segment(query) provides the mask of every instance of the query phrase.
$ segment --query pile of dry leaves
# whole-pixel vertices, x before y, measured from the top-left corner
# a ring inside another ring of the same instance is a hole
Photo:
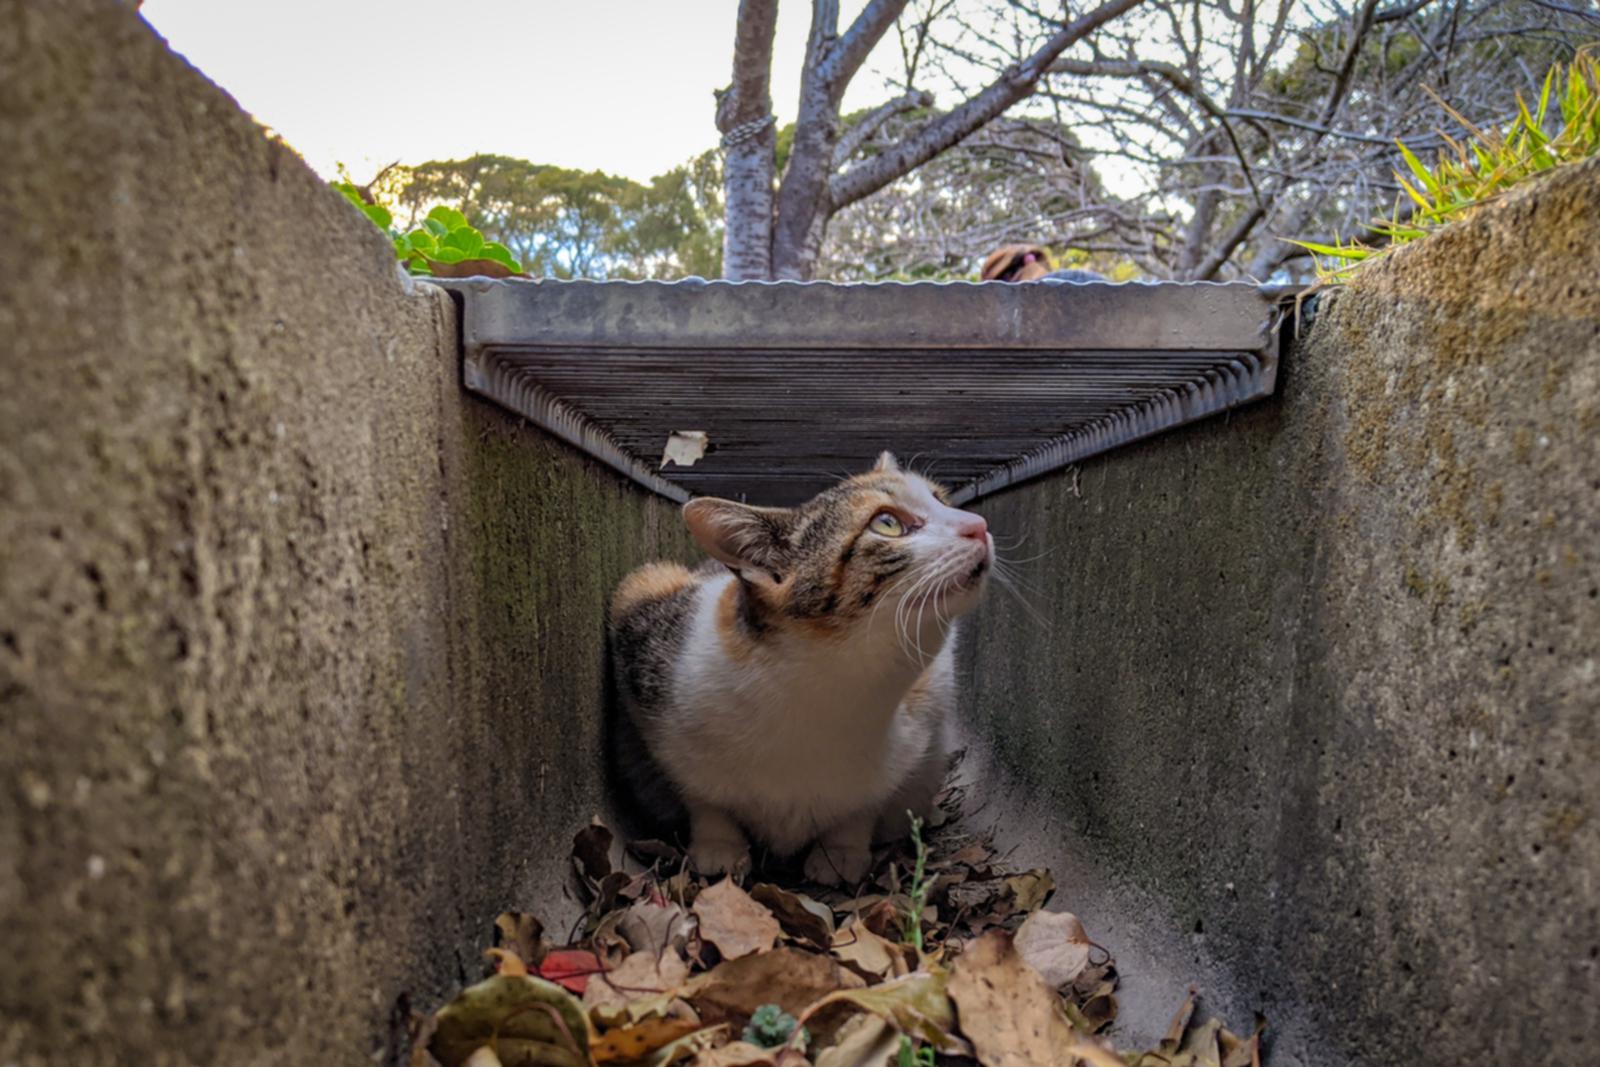
[[[500,916],[490,957],[496,972],[417,1024],[411,1067],[587,1067],[684,1064],[693,1067],[929,1067],[936,1063],[1113,1067],[1259,1067],[1261,1022],[1248,1039],[1229,1033],[1215,1020],[1192,1027],[1193,996],[1184,1004],[1157,1050],[1118,1053],[1101,1034],[1117,1016],[1114,962],[1071,914],[1041,910],[1054,888],[1049,871],[1009,869],[984,841],[947,826],[881,857],[877,875],[864,891],[800,893],[765,881],[744,888],[729,878],[709,883],[690,872],[680,851],[658,841],[633,842],[614,861],[613,834],[598,822],[578,834],[573,847],[574,877],[588,909],[569,946],[554,947],[534,917],[513,911]]]

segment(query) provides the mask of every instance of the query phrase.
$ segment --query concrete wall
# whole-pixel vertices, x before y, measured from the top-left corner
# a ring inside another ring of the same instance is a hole
[[[1324,296],[1314,324],[1288,360],[1279,399],[1166,436],[988,500],[980,507],[1000,538],[1024,536],[1022,574],[1047,625],[1000,598],[990,602],[968,648],[974,725],[998,758],[1101,861],[1166,904],[1169,918],[1243,983],[1235,1011],[1257,1006],[1280,1021],[1307,1007],[1321,1040],[1281,1042],[1273,1063],[1589,1063],[1600,1024],[1600,391],[1600,160],[1567,171],[1379,264],[1346,290]]]
[[[477,968],[483,937],[501,907],[550,901],[574,827],[596,808],[600,613],[606,589],[627,567],[678,544],[673,509],[460,392],[453,306],[439,290],[403,286],[382,238],[283,145],[269,141],[229,98],[168,52],[131,10],[112,2],[0,0],[0,478],[0,997],[0,1064],[351,1064],[382,1048],[402,993],[428,1004]]]

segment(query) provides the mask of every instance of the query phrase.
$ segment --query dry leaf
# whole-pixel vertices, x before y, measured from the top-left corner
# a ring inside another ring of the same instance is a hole
[[[909,971],[904,953],[900,946],[874,933],[861,922],[853,922],[834,933],[831,943],[831,955],[850,965],[868,979],[879,979],[904,975]]]
[[[735,1041],[721,1047],[700,1052],[693,1061],[694,1067],[776,1067],[778,1050],[765,1048],[742,1041]]]
[[[693,910],[699,921],[699,930],[702,940],[716,946],[726,961],[771,949],[782,930],[779,922],[769,910],[756,902],[729,877],[720,882],[700,892],[693,903]]]
[[[584,993],[590,976],[601,971],[603,967],[594,953],[582,950],[557,950],[546,953],[538,968],[539,977],[558,983],[568,990],[579,995]]]
[[[641,1059],[699,1029],[699,1022],[692,1018],[652,1016],[629,1025],[614,1028],[593,1039],[590,1046],[591,1056],[598,1065],[617,1061],[632,1061]]]
[[[515,952],[517,956],[530,966],[537,966],[548,947],[544,941],[542,923],[533,915],[521,912],[507,911],[498,916],[495,922],[496,930],[496,944]]]
[[[804,895],[790,892],[773,885],[764,883],[754,887],[750,894],[753,899],[769,909],[779,922],[783,932],[824,951],[828,948],[834,929],[833,909]]]
[[[854,1017],[841,1027],[834,1043],[816,1056],[815,1067],[887,1067],[896,1058],[900,1044],[900,1033],[876,1014],[863,1014]]]
[[[617,929],[633,951],[660,952],[670,949],[684,955],[696,935],[696,920],[677,903],[660,904],[647,899],[638,901],[629,907],[620,920]]]
[[[495,965],[497,975],[525,976],[529,974],[527,966],[518,954],[508,949],[492,948],[485,950],[484,956]]]
[[[433,277],[444,278],[468,278],[478,276],[500,279],[505,278],[528,278],[528,274],[515,272],[498,261],[489,259],[465,259],[453,262],[448,262],[429,258],[428,263]]]
[[[922,971],[866,988],[844,989],[815,1001],[799,1018],[801,1026],[832,1005],[843,1003],[854,1005],[892,1022],[901,1030],[947,1052],[965,1052],[964,1045],[953,1035],[955,1016],[951,1001],[947,994],[948,974],[942,970]]]
[[[664,468],[669,463],[684,467],[691,467],[704,456],[708,445],[708,434],[704,431],[693,430],[689,431],[673,431],[667,439],[660,466]]]
[[[1006,884],[1011,888],[1013,896],[1013,905],[1017,911],[1030,912],[1042,906],[1054,890],[1053,878],[1048,870],[1035,869],[1005,878]]]
[[[608,828],[596,820],[575,835],[572,854],[575,868],[582,877],[590,883],[597,884],[613,872],[610,853],[614,837]]]
[[[664,1067],[689,1059],[704,1050],[714,1047],[726,1038],[729,1028],[724,1024],[696,1030],[660,1049],[647,1060],[648,1067]]]
[[[475,1051],[492,1041],[504,1067],[586,1067],[590,1062],[588,1048],[590,1035],[587,1019],[577,1001],[557,984],[526,976],[496,976],[469,987],[438,1012],[429,1050],[443,1067],[463,1067]]]
[[[948,985],[949,994],[956,1007],[961,1033],[971,1042],[981,1063],[988,1067],[1042,1067],[1049,1064],[1070,1062],[1067,1050],[1077,1043],[1074,1031],[1065,1018],[1057,995],[1017,952],[1008,933],[992,929],[976,939],[954,963]]]
[[[708,1023],[729,1022],[741,1030],[758,1006],[775,1002],[784,1012],[797,1016],[820,998],[841,989],[856,989],[864,985],[863,979],[826,957],[786,946],[759,954],[724,962],[689,981],[680,993]]]
[[[1074,915],[1064,912],[1055,913],[1036,911],[1028,916],[1016,933],[1015,946],[1025,961],[1036,969],[1050,986],[1058,989],[1074,981],[1087,967],[1092,945],[1082,924]]]
[[[629,956],[618,966],[604,973],[592,976],[583,995],[583,1006],[589,1010],[618,1008],[636,999],[672,993],[688,979],[688,965],[674,952],[668,951],[658,955],[653,952],[637,952]]]

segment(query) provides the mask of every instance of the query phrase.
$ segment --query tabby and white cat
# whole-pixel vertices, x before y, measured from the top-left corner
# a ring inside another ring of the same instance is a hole
[[[715,563],[693,570],[671,563],[649,564],[624,578],[610,604],[610,642],[619,712],[614,728],[613,772],[640,807],[673,822],[688,816],[691,861],[701,873],[744,873],[751,863],[748,836],[786,857],[815,842],[804,864],[807,877],[828,884],[856,882],[868,872],[871,843],[906,832],[906,810],[925,815],[948,767],[947,721],[957,700],[952,645],[957,618],[976,604],[993,562],[993,544],[983,517],[948,506],[942,487],[900,467],[886,452],[871,472],[850,478],[794,509],[760,508],[712,498],[693,499],[683,510],[689,530]]]

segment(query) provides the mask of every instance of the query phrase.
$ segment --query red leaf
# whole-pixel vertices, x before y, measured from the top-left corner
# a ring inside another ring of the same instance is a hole
[[[537,972],[540,977],[558,983],[571,992],[580,995],[584,993],[590,975],[603,972],[603,968],[593,951],[563,949],[550,951],[540,963]]]

